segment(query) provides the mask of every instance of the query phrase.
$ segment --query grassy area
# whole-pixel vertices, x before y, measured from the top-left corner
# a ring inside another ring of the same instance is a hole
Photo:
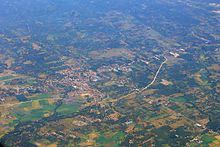
[[[116,133],[105,133],[101,135],[101,136],[96,139],[96,142],[101,145],[105,146],[105,144],[114,143],[112,144],[110,145],[114,147],[119,146],[120,145],[118,145],[120,141],[120,139],[121,141],[124,137],[126,133],[122,132],[118,132]]]
[[[188,146],[191,147],[209,147],[209,144],[216,140],[218,140],[212,135],[205,135],[207,134],[203,135],[201,139],[202,143],[199,144],[194,142],[193,143],[189,143]]]
[[[10,75],[8,76],[0,77],[0,81],[7,80],[15,77],[16,76]]]
[[[32,102],[25,102],[21,104],[17,107],[19,108],[30,107],[32,107]]]
[[[209,144],[216,140],[217,140],[214,136],[210,135],[205,135],[207,134],[203,135],[201,140],[204,142],[200,145],[203,146],[209,146]]]
[[[56,106],[55,105],[54,103],[50,104],[47,99],[49,98],[53,99],[52,98],[51,94],[46,93],[42,93],[34,97],[29,98],[30,101],[29,102],[25,102],[21,104],[16,108],[15,109],[15,114],[14,114],[19,120],[23,122],[28,121],[40,119],[43,117],[45,117],[51,115],[54,111]],[[63,114],[69,114],[75,112],[79,110],[80,104],[75,104],[71,105],[67,104],[62,104],[57,110],[58,113]]]
[[[191,147],[199,147],[198,143],[190,143],[186,146]]]
[[[52,98],[52,95],[47,93],[44,93],[40,94],[35,97],[31,97],[30,100],[36,100],[41,99]]]
[[[42,113],[41,109],[33,109],[35,110],[31,110],[31,113],[27,115],[24,115],[21,119],[21,121],[25,122],[26,121],[30,121],[39,119],[43,117],[43,113]]]
[[[40,118],[45,117],[44,114],[50,113],[51,111],[51,114],[54,110],[56,106],[53,104],[49,104],[47,100],[35,100],[35,101],[24,103],[23,103],[18,107],[17,107],[15,115],[19,120],[23,122],[28,121],[40,119]]]
[[[9,126],[12,127],[18,124],[20,122],[17,120],[13,120],[10,124],[9,122]]]
[[[70,114],[74,112],[77,112],[78,111],[81,104],[64,104],[60,106],[57,110],[58,113],[63,114]]]
[[[185,103],[186,101],[187,100],[183,97],[179,97],[175,98],[172,97],[170,98],[169,99],[174,102],[178,102]]]

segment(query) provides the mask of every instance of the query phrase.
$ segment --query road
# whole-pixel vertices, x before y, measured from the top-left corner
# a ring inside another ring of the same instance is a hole
[[[131,92],[128,94],[123,96],[116,100],[118,100],[122,99],[130,95],[132,95],[143,91],[150,87],[155,81],[162,67],[167,61],[168,59],[164,56],[163,56],[165,59],[166,60],[162,62],[157,71],[151,83],[147,85],[147,86],[140,90],[141,89],[137,89],[133,92]]]
[[[165,64],[167,62],[167,58],[164,56],[162,56],[166,59],[164,60],[166,61],[162,62],[155,75],[154,78],[150,84],[149,84],[141,90],[139,91],[141,92],[145,90],[151,86],[155,81],[164,63]]]

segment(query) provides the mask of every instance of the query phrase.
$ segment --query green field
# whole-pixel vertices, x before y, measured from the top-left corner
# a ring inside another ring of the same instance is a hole
[[[25,102],[21,104],[16,108],[23,108],[28,107],[32,107],[32,102]]]
[[[71,114],[71,113],[79,111],[79,108],[81,104],[65,104],[61,105],[59,108],[58,106],[57,112],[64,115],[67,114]]]
[[[207,145],[211,143],[216,140],[217,140],[214,136],[210,135],[203,135],[201,140],[204,142],[200,145],[203,146],[205,147],[206,145],[207,147],[210,145]]]
[[[201,139],[202,143],[199,144],[194,142],[187,145],[190,147],[209,147],[209,144],[216,140],[218,140],[212,135],[205,135],[207,134],[203,135]]]
[[[175,98],[171,97],[172,98],[168,98],[173,102],[178,102],[185,103],[186,101],[187,100],[183,97],[179,97]]]
[[[29,102],[21,104],[16,110],[15,115],[19,120],[23,122],[28,121],[37,120],[43,118],[41,117],[46,117],[43,115],[50,112],[54,112],[54,110],[56,106],[53,104],[49,104],[47,100],[39,100],[40,105],[36,108],[35,109],[32,105],[32,102]],[[26,111],[23,109],[27,109]]]
[[[19,120],[23,122],[28,121],[37,120],[42,118],[48,116],[44,114],[51,114],[53,113],[56,107],[56,105],[54,104],[49,104],[47,99],[50,98],[52,98],[52,95],[47,93],[43,93],[34,97],[28,98],[29,101],[21,104],[16,108],[15,109],[14,117],[15,115]],[[71,105],[67,104],[64,104],[59,107],[58,106],[57,112],[60,114],[69,114],[78,111],[81,104],[75,104]]]
[[[120,145],[118,145],[120,141],[120,139],[121,141],[124,137],[126,133],[122,132],[118,132],[118,133],[112,136],[110,135],[114,133],[105,133],[101,135],[101,136],[96,139],[97,144],[99,144],[103,146],[105,146],[105,144],[113,143],[115,143],[110,146],[116,147]]]
[[[43,94],[39,94],[39,95],[35,97],[31,97],[30,100],[37,100],[41,99],[52,98],[52,95],[47,93],[41,93]]]

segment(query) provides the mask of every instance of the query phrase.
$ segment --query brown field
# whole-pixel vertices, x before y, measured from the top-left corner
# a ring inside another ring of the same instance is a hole
[[[132,131],[135,126],[135,124],[133,123],[129,125],[128,126],[128,127],[126,131],[124,132],[130,133],[128,132],[132,132]]]
[[[109,95],[111,95],[118,92],[116,91],[111,91],[110,90]]]
[[[105,83],[104,82],[104,86],[108,86],[116,84],[115,83],[115,81],[110,81]]]
[[[45,74],[39,74],[38,77],[42,78],[46,78],[48,76]]]
[[[167,56],[167,60],[168,58],[167,63],[170,67],[171,66],[175,64],[178,64],[178,60],[179,61],[185,60],[181,58],[177,58],[173,56]]]
[[[212,11],[212,12],[220,14],[220,11]]]
[[[212,64],[212,66],[208,67],[206,67],[210,70],[213,70],[211,69],[218,71],[220,71],[220,65],[218,64]]]
[[[133,58],[134,57],[131,52],[126,49],[122,48],[115,48],[111,49],[107,49],[103,52],[105,53],[100,53],[96,51],[94,51],[90,52],[89,58],[90,57],[91,57],[95,59],[109,58],[113,57],[122,56]]]
[[[203,119],[199,120],[199,124],[200,123],[204,125],[208,123],[209,121],[209,119]]]
[[[215,136],[215,138],[218,139],[209,144],[210,147],[219,147],[220,145],[220,134],[219,136]]]
[[[23,64],[32,64],[32,62],[30,61],[27,61],[23,62]]]
[[[220,134],[219,136],[216,136],[214,137],[220,141]]]
[[[151,121],[151,125],[152,124],[157,128],[161,127],[162,126],[166,125],[166,121],[169,121],[171,119],[165,118],[164,119],[160,119]]]
[[[110,75],[113,79],[114,78],[118,76],[114,73],[110,73]]]
[[[48,117],[53,114],[53,112],[49,112],[49,113],[44,114],[44,117]]]
[[[128,100],[126,103],[126,105],[131,106],[139,106],[139,104],[132,100]]]
[[[11,41],[13,39],[9,38],[6,38],[7,41]]]
[[[26,107],[25,106],[24,111],[30,111],[36,109],[42,109],[44,107],[42,106],[35,106],[33,107]]]
[[[190,123],[185,119],[183,119],[181,120],[176,122],[168,126],[170,126],[170,127],[175,129],[179,127],[184,125],[185,124],[192,124]]]
[[[38,50],[41,48],[41,47],[36,44],[37,43],[32,43],[32,45],[33,49]]]
[[[168,81],[164,79],[162,79],[162,81],[160,83],[167,86],[168,85],[172,85],[173,83]]]
[[[88,135],[90,138],[91,139],[93,139],[97,137],[98,135],[94,133],[92,133]]]
[[[55,144],[51,144],[47,146],[49,147],[57,147],[57,144],[53,143]]]
[[[141,93],[141,95],[150,95],[154,93],[157,89],[148,89],[150,90],[146,90]]]
[[[20,40],[25,43],[26,42],[28,41],[26,40],[32,36],[23,36],[25,37],[21,37]]]
[[[14,62],[14,59],[12,58],[9,59],[4,62],[8,65],[8,67],[9,69]]]

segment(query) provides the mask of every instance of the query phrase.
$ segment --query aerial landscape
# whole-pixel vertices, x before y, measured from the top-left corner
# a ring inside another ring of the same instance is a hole
[[[138,146],[151,147],[220,147],[220,141],[220,2],[215,0],[85,0],[0,0],[0,145],[7,147],[17,146],[22,147],[85,147],[89,146],[100,147]]]

